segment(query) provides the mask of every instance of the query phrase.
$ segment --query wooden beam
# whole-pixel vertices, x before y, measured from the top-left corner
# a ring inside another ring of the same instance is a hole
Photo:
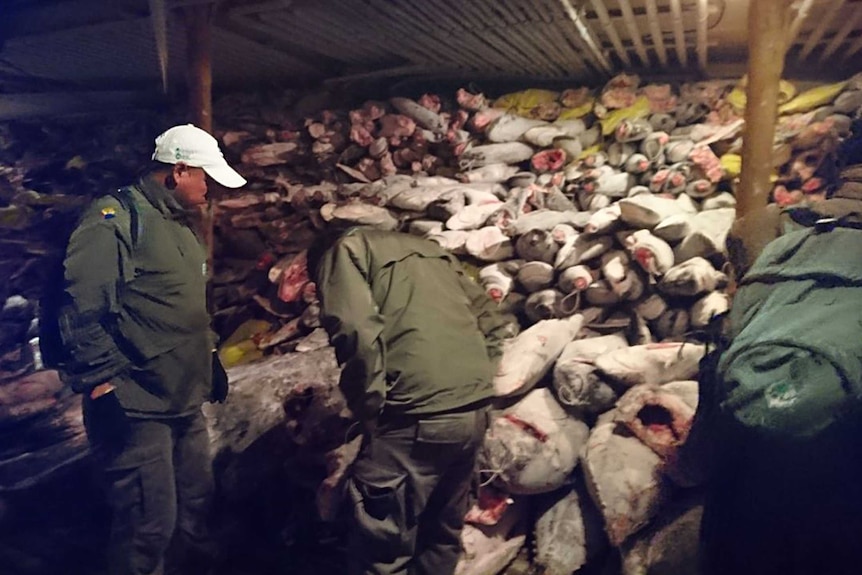
[[[213,129],[212,108],[212,59],[211,55],[212,35],[212,20],[213,12],[212,5],[201,4],[183,7],[182,12],[185,23],[187,43],[187,77],[189,112],[192,123],[211,134]],[[211,201],[201,207],[200,222],[201,233],[207,252],[207,298],[208,308],[213,312],[212,284],[211,280],[214,275],[214,233],[215,209]]]
[[[708,60],[708,0],[698,0],[697,5],[697,47],[698,61],[701,71],[706,71]]]
[[[745,113],[746,123],[742,154],[743,161],[737,200],[737,216],[741,217],[767,204],[771,188],[771,182],[774,136],[777,117],[779,86],[784,66],[789,12],[786,0],[758,0],[750,3],[748,18],[749,57],[748,62],[747,102]]]
[[[212,133],[212,58],[211,54],[212,36],[211,22],[212,16],[212,5],[195,5],[183,8],[187,36],[187,83],[189,95],[189,111],[192,121],[195,125],[208,132]]]

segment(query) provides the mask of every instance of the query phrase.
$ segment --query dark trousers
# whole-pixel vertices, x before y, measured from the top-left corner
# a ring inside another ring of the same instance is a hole
[[[720,435],[726,443],[714,476],[708,486],[702,529],[702,572],[707,575],[850,575],[860,573],[859,560],[862,553],[862,426],[856,421],[833,426],[811,438],[762,440],[735,429]]]
[[[103,469],[113,515],[108,553],[110,575],[162,575],[165,555],[176,533],[175,543],[187,557],[195,557],[196,573],[205,571],[204,563],[211,550],[207,523],[214,485],[208,435],[204,418],[200,411],[188,416],[166,419],[143,419],[127,417],[112,393],[95,400],[84,400],[84,420],[90,442],[97,460]]]
[[[354,465],[348,491],[354,508],[349,538],[349,571],[352,575],[369,574],[452,575],[460,553],[460,536],[467,508],[476,455],[487,427],[487,409],[392,421],[383,420],[375,431],[369,435]]]

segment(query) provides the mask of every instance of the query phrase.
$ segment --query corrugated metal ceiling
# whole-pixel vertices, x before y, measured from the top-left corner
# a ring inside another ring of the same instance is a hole
[[[444,74],[469,78],[470,74],[590,82],[627,70],[660,75],[736,75],[745,70],[748,0],[372,0],[288,0],[246,1],[166,0],[169,13],[170,82],[182,82],[184,40],[178,11],[189,4],[214,3],[213,63],[215,88],[274,83],[283,85],[344,76],[396,77]],[[160,89],[161,81],[148,0],[121,0],[109,3],[92,0],[25,2],[11,0],[0,23],[0,91],[19,91],[36,77],[90,88]],[[788,69],[794,73],[835,74],[859,71],[855,56],[862,47],[862,0],[798,0],[792,4]]]

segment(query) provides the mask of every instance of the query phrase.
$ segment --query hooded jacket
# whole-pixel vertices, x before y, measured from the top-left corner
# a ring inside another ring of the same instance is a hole
[[[501,351],[500,342],[506,330],[506,323],[484,291],[467,276],[456,258],[431,241],[405,234],[355,227],[341,237],[322,257],[317,269],[317,286],[321,307],[321,321],[329,334],[342,370],[340,385],[350,407],[360,420],[372,420],[383,411],[393,415],[418,415],[445,412],[487,400],[493,396],[492,379]]]
[[[115,197],[107,196],[95,200],[85,211],[68,244],[65,261],[65,290],[71,303],[61,311],[59,322],[63,343],[73,360],[63,377],[77,392],[86,392],[104,382],[114,383],[119,401],[128,412],[151,415],[178,415],[196,409],[209,396],[211,384],[211,351],[214,343],[206,301],[206,252],[187,222],[187,215],[169,190],[153,179],[145,177],[128,189],[140,221],[136,239],[133,243],[131,215]]]

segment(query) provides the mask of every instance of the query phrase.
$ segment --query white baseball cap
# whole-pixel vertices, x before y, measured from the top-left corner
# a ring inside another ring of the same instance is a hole
[[[197,167],[201,168],[218,183],[229,188],[239,188],[247,183],[245,179],[232,168],[228,164],[219,148],[217,140],[207,132],[191,124],[186,124],[172,127],[157,137],[155,141],[156,147],[151,159],[168,164],[176,164],[181,162],[191,167]]]

